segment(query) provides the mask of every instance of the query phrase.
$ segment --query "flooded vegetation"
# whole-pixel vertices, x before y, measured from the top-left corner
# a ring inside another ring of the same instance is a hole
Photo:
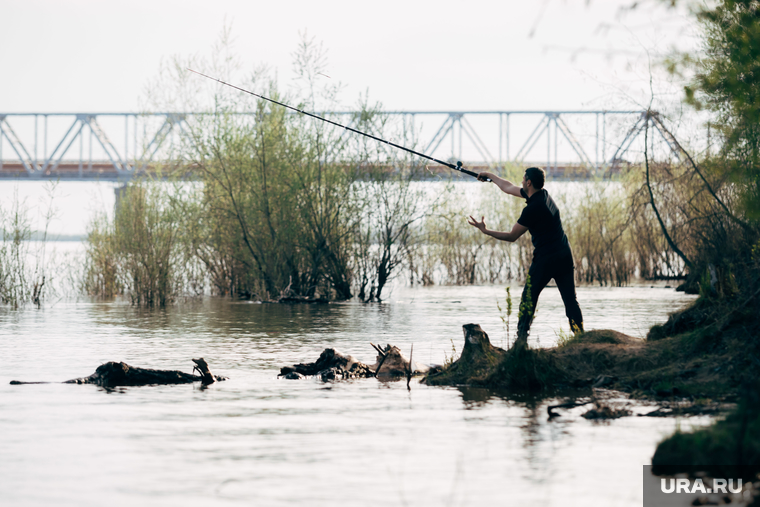
[[[166,109],[210,104],[207,113],[187,123],[188,134],[172,154],[174,165],[165,167],[166,181],[135,181],[125,188],[111,222],[100,218],[91,225],[84,290],[94,297],[125,293],[135,305],[164,306],[181,296],[200,292],[265,301],[382,301],[388,282],[401,275],[408,284],[442,284],[465,285],[524,281],[533,254],[528,236],[508,248],[484,237],[465,225],[467,215],[483,215],[497,230],[509,230],[523,209],[519,200],[507,199],[493,186],[452,178],[432,180],[423,160],[359,135],[349,135],[341,128],[226,87],[207,88],[202,78],[183,70],[190,66],[222,72],[223,80],[234,70],[209,61],[176,61],[155,88],[177,92],[155,98],[155,107]],[[669,195],[658,216],[650,204],[645,165],[630,165],[617,181],[603,180],[584,185],[548,186],[562,204],[562,218],[577,259],[578,283],[624,286],[636,279],[685,278],[689,260],[675,252],[682,250],[663,239],[657,216],[666,221],[681,249],[689,249],[694,221]],[[319,84],[316,78],[324,69],[323,53],[309,40],[303,39],[295,58],[300,78],[296,92],[281,94],[277,82],[264,72],[256,74],[246,86],[258,93],[314,111],[334,109],[338,88]],[[389,125],[379,106],[362,100],[351,127],[387,140],[401,137],[400,125]],[[507,164],[495,169],[504,177],[520,182],[524,168]],[[684,183],[652,170],[650,179],[668,182],[659,191],[670,192]],[[251,115],[235,114],[241,110],[255,112]],[[195,182],[182,182],[189,173]]]

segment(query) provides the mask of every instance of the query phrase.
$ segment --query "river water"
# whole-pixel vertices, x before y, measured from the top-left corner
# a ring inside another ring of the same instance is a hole
[[[708,423],[705,417],[677,420],[630,416],[607,423],[588,421],[580,417],[586,407],[565,411],[561,417],[547,421],[546,405],[556,402],[468,388],[432,387],[371,379],[324,383],[316,379],[295,381],[276,378],[280,366],[315,360],[325,347],[333,347],[371,363],[375,356],[369,342],[392,343],[407,352],[413,343],[415,360],[438,364],[463,344],[462,324],[478,322],[498,346],[507,341],[495,302],[504,298],[504,286],[414,288],[395,286],[384,304],[272,305],[213,298],[186,302],[165,310],[139,310],[123,302],[78,301],[50,303],[41,309],[0,310],[0,503],[11,506],[168,505],[431,505],[633,506],[642,504],[642,465],[649,464],[657,442],[675,430]],[[581,288],[577,291],[588,328],[611,328],[637,336],[692,299],[667,287]],[[198,385],[133,387],[109,391],[90,385],[9,385],[10,380],[63,380],[90,374],[100,364],[113,359],[142,367],[191,370],[191,358],[201,356],[207,360],[213,372],[231,378],[202,390]],[[558,291],[548,286],[540,300],[531,346],[552,346],[562,325],[567,328]],[[653,408],[637,404],[631,408],[640,414]]]

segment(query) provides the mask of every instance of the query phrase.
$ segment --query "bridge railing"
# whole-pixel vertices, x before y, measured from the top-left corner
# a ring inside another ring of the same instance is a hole
[[[463,161],[472,166],[497,167],[506,163],[524,164],[529,162],[552,169],[570,165],[600,172],[623,157],[640,131],[645,112],[624,110],[557,110],[551,111],[495,110],[491,111],[381,111],[391,128],[390,140],[437,158]],[[187,139],[191,124],[207,113],[187,112],[156,112],[152,113],[0,113],[0,176],[26,178],[49,178],[62,177],[92,179],[128,179],[155,164],[169,160],[183,139]],[[349,110],[318,113],[354,129],[358,113]]]

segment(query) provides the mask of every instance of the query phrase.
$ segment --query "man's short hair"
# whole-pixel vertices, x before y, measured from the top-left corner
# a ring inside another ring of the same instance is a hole
[[[531,181],[534,188],[538,190],[543,188],[545,181],[545,172],[543,169],[535,167],[531,167],[525,170],[525,178]]]

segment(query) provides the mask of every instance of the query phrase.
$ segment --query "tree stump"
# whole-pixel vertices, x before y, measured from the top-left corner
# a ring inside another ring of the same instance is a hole
[[[467,324],[463,326],[464,340],[464,347],[459,358],[452,364],[438,373],[429,374],[423,381],[430,385],[447,385],[466,384],[488,374],[504,357],[506,351],[491,344],[487,335],[478,324]]]

